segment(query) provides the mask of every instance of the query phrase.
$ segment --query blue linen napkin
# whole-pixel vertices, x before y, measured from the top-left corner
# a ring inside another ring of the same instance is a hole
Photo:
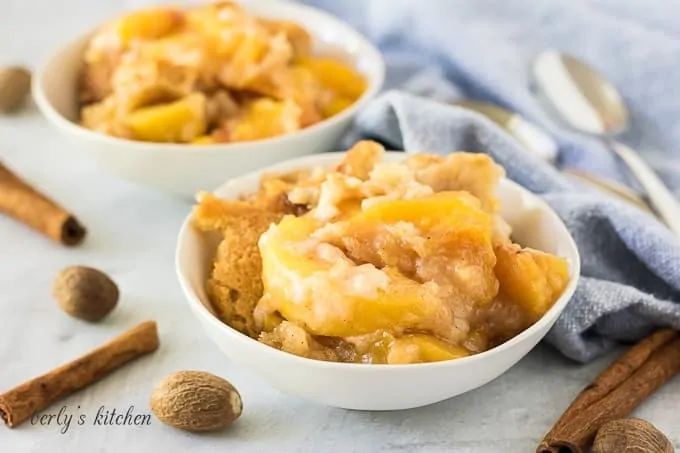
[[[548,47],[569,52],[593,64],[621,90],[632,111],[632,128],[621,140],[642,152],[676,193],[680,193],[680,151],[675,147],[680,141],[680,94],[675,76],[680,70],[680,25],[666,0],[653,0],[644,2],[532,0],[497,1],[435,0],[416,2],[408,0],[302,0],[345,18],[381,48],[388,62],[387,90],[358,117],[355,129],[346,137],[346,145],[361,137],[378,139],[392,148],[415,152],[424,151],[444,154],[458,149],[486,152],[506,168],[507,176],[543,197],[561,216],[578,244],[582,259],[582,278],[574,297],[545,340],[567,356],[582,363],[594,359],[618,342],[636,341],[655,327],[669,325],[680,329],[680,241],[655,219],[627,204],[574,185],[554,168],[523,151],[514,139],[483,116],[439,102],[461,97],[491,101],[521,113],[550,133],[559,145],[558,165],[584,169],[600,176],[625,182],[629,181],[612,154],[597,141],[561,127],[548,118],[530,89],[530,66],[533,55]]]

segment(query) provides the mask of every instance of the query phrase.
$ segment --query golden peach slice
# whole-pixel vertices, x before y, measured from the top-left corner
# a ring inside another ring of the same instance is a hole
[[[348,108],[354,103],[354,99],[348,97],[342,96],[332,96],[330,100],[322,105],[321,110],[322,115],[323,114],[324,118],[328,118],[336,115],[340,113]]]
[[[150,8],[130,13],[119,20],[116,28],[118,36],[123,46],[127,46],[132,42],[136,40],[150,40],[160,38],[169,34],[178,29],[183,20],[183,15],[181,11],[165,8]]]
[[[478,228],[487,234],[490,242],[492,227],[492,218],[482,210],[478,199],[466,192],[440,192],[426,197],[409,200],[395,200],[376,204],[368,208],[354,218],[353,222],[361,223],[368,221],[391,224],[399,222],[409,222],[425,232],[437,227],[454,227],[459,230],[467,227]]]
[[[299,64],[310,69],[318,78],[323,86],[344,97],[354,100],[358,99],[366,89],[367,83],[364,76],[354,70],[351,66],[334,59],[309,57],[301,59]]]
[[[244,141],[268,138],[300,130],[301,125],[301,110],[295,103],[287,101],[276,101],[266,98],[262,98],[248,104],[236,118],[228,121],[227,126],[229,141]]]
[[[189,142],[198,137],[202,136],[206,131],[205,107],[206,99],[202,93],[195,93],[172,103],[162,104],[141,108],[127,115],[124,122],[131,130],[137,140],[156,142]]]
[[[522,248],[516,244],[504,244],[494,247],[497,260],[495,272],[500,284],[500,293],[508,297],[510,301],[521,306],[534,322],[549,310],[565,289],[570,279],[567,261],[563,258],[529,248]]]
[[[441,192],[429,196],[408,200],[397,200],[377,203],[351,218],[341,241],[350,256],[360,261],[372,263],[378,267],[391,266],[398,268],[401,272],[422,282],[434,282],[448,293],[447,298],[454,309],[469,311],[472,307],[488,304],[498,293],[498,282],[494,274],[496,259],[492,247],[493,217],[481,209],[479,199],[465,192]]]
[[[469,356],[470,352],[463,347],[449,344],[429,335],[415,334],[411,334],[395,339],[389,346],[389,350],[387,356],[387,363],[392,364],[401,364],[444,361]]]
[[[405,277],[394,269],[380,270],[371,265],[358,266],[345,257],[340,250],[328,244],[316,245],[305,242],[320,225],[315,219],[308,217],[287,217],[261,237],[260,244],[263,266],[263,279],[265,295],[257,311],[278,311],[286,319],[302,326],[314,335],[346,337],[365,334],[380,330],[395,330],[412,329],[446,331],[451,322],[450,310],[428,285],[422,285]]]

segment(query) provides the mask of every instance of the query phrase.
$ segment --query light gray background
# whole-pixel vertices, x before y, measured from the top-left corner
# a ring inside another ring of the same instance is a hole
[[[228,362],[203,332],[186,305],[174,275],[173,256],[176,233],[191,205],[114,179],[79,154],[47,124],[32,104],[19,115],[0,118],[0,158],[79,215],[91,232],[85,246],[72,250],[57,246],[10,220],[0,216],[0,392],[68,361],[146,319],[156,319],[159,325],[162,349],[45,411],[53,414],[66,404],[70,413],[87,415],[88,423],[60,434],[61,426],[31,426],[30,422],[14,430],[0,428],[0,450],[4,453],[43,452],[133,453],[154,451],[173,452],[416,452],[530,452],[572,399],[615,355],[610,356],[584,367],[565,360],[548,347],[540,347],[501,378],[474,392],[430,407],[410,411],[386,413],[353,412],[318,406],[280,393]],[[136,413],[148,412],[148,397],[155,383],[170,372],[183,369],[202,369],[227,378],[242,392],[245,408],[243,417],[228,431],[218,435],[190,435],[167,428],[153,418],[151,427],[90,426],[99,406],[122,410],[134,404]],[[0,64],[21,63],[33,68],[54,48],[97,22],[144,2],[105,0],[0,0]],[[59,310],[49,295],[52,278],[62,267],[78,263],[104,269],[118,282],[123,294],[118,309],[102,324],[93,326],[71,319]],[[680,447],[680,426],[677,422],[677,410],[680,399],[680,379],[675,379],[654,395],[634,414],[652,421]]]

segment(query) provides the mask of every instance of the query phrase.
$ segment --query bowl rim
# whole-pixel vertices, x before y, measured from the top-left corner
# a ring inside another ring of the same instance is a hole
[[[360,369],[377,371],[382,370],[410,370],[435,369],[462,366],[474,362],[492,358],[527,340],[546,325],[555,322],[573,296],[580,279],[581,265],[580,253],[573,237],[555,211],[542,198],[504,176],[499,183],[519,190],[562,226],[567,233],[566,245],[575,257],[569,260],[569,267],[573,271],[569,283],[560,297],[540,319],[514,337],[495,347],[471,356],[442,361],[410,364],[371,364],[323,361],[299,356],[270,347],[240,332],[218,319],[201,301],[182,271],[181,257],[184,239],[192,225],[193,207],[183,222],[178,234],[175,253],[175,270],[186,300],[193,312],[228,337],[238,342],[243,342],[255,348],[259,348],[262,353],[277,358],[299,364],[328,369]],[[347,152],[343,151],[310,154],[280,162],[226,181],[211,193],[217,193],[242,180],[251,178],[268,172],[285,171],[295,168],[307,168],[332,164]],[[385,151],[385,156],[407,155],[402,151]]]
[[[274,137],[240,142],[194,145],[187,143],[171,143],[139,141],[111,136],[85,128],[67,118],[57,111],[49,100],[43,87],[44,82],[48,75],[46,69],[58,56],[89,38],[102,24],[96,25],[88,31],[70,39],[67,43],[55,49],[39,64],[31,83],[32,96],[38,108],[48,120],[71,133],[108,145],[124,146],[143,149],[148,152],[155,151],[179,152],[186,151],[206,153],[228,152],[235,150],[246,150],[264,145],[274,145],[269,149],[258,149],[259,153],[275,152],[275,145],[279,144],[284,146],[321,130],[338,124],[353,117],[374,98],[382,89],[385,81],[386,65],[382,53],[366,37],[347,22],[321,9],[304,4],[280,0],[240,0],[239,3],[246,7],[250,4],[273,5],[299,11],[303,14],[309,14],[321,17],[339,27],[345,36],[353,35],[360,44],[358,53],[372,60],[376,66],[376,76],[365,75],[369,85],[359,98],[342,112],[300,130]],[[183,9],[209,3],[205,1],[201,3],[178,5]]]

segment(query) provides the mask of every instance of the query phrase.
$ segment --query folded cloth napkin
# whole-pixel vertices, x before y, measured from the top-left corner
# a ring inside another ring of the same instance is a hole
[[[680,142],[680,96],[674,76],[680,69],[680,29],[665,0],[625,4],[616,0],[563,2],[556,0],[475,1],[443,0],[416,2],[408,0],[305,0],[348,20],[382,48],[388,63],[388,89],[361,114],[346,144],[363,137],[377,139],[391,148],[414,152],[426,151],[445,154],[457,149],[486,152],[506,168],[508,177],[541,196],[557,211],[575,238],[582,257],[582,276],[577,292],[546,339],[567,357],[586,363],[618,342],[635,341],[657,326],[669,325],[680,329],[680,240],[652,217],[627,204],[577,186],[548,164],[525,152],[519,143],[490,121],[478,114],[440,102],[462,97],[491,101],[523,114],[549,132],[559,144],[558,165],[581,169],[626,183],[626,175],[608,150],[595,140],[565,129],[548,119],[531,92],[529,68],[532,56],[546,47],[561,49],[589,61],[620,88],[632,110],[632,129],[622,140],[642,152],[672,188],[680,192],[680,152],[670,146]]]

